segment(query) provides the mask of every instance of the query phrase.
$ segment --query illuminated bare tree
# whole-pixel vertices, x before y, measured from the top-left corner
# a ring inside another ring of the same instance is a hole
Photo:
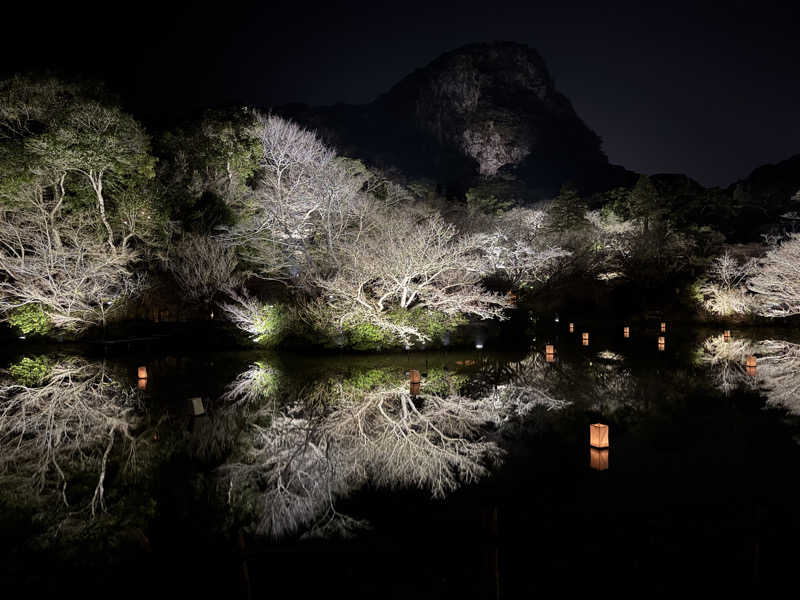
[[[210,303],[218,293],[228,291],[236,287],[240,282],[236,270],[238,262],[235,255],[235,251],[210,236],[187,234],[176,244],[173,254],[168,259],[167,267],[186,296],[193,301]]]
[[[800,414],[800,345],[782,340],[765,340],[758,343],[760,355],[758,361],[757,372],[757,379],[765,392],[769,404],[785,408],[794,414]]]
[[[500,216],[493,233],[479,236],[487,263],[485,271],[489,274],[498,274],[506,278],[513,287],[525,287],[545,282],[559,265],[559,259],[569,256],[570,252],[556,246],[546,232],[547,215],[543,210],[516,208]]]
[[[104,325],[110,313],[122,306],[124,300],[137,292],[143,286],[143,279],[134,275],[128,268],[136,254],[124,248],[110,254],[106,245],[97,234],[95,223],[86,215],[80,213],[60,220],[57,238],[46,214],[21,210],[7,215],[0,223],[0,271],[4,276],[0,282],[0,312],[5,313],[27,305],[35,305],[43,309],[57,328],[80,333],[92,325]]]
[[[369,208],[360,194],[367,178],[360,163],[337,158],[334,151],[323,144],[315,134],[277,116],[257,114],[253,134],[261,144],[260,168],[262,175],[256,191],[246,196],[233,207],[239,215],[239,223],[226,238],[228,243],[238,248],[260,277],[300,286],[318,271],[327,268],[329,258],[340,238],[358,230]]]
[[[795,233],[790,235],[785,241],[769,250],[764,258],[759,261],[755,271],[755,275],[747,280],[747,288],[758,296],[758,303],[757,310],[760,315],[770,317],[784,317],[800,314],[800,234]]]
[[[724,316],[735,314],[745,314],[751,311],[754,305],[753,295],[749,294],[745,285],[746,280],[754,271],[754,263],[750,260],[741,265],[738,260],[726,251],[722,256],[715,259],[709,269],[708,278],[698,289],[703,296],[703,304],[705,308],[715,315]]]
[[[122,442],[126,464],[135,460],[136,440],[133,431],[141,420],[135,391],[113,380],[103,364],[92,363],[77,359],[67,359],[48,366],[48,373],[42,384],[34,387],[18,384],[0,386],[0,478],[5,486],[37,493],[55,492],[68,507],[67,489],[71,477],[92,470],[96,473],[96,487],[87,504],[93,516],[100,510],[105,510],[105,492],[106,476],[112,451]]]
[[[388,209],[374,215],[375,225],[368,233],[341,246],[339,268],[332,277],[317,279],[316,283],[322,291],[332,312],[341,324],[368,322],[392,333],[407,343],[412,340],[426,341],[428,337],[412,325],[398,324],[387,317],[395,309],[407,310],[417,307],[450,315],[471,315],[482,319],[503,318],[503,310],[511,305],[505,297],[485,291],[480,282],[485,270],[482,239],[478,236],[460,236],[454,226],[435,213],[423,215],[408,210],[401,214]]]

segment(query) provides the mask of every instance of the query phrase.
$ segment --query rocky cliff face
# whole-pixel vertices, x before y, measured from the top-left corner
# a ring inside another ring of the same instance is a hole
[[[315,109],[304,107],[285,107],[281,112],[319,130],[342,151],[384,166],[395,166],[412,175],[426,175],[446,184],[502,175],[520,178],[544,195],[558,189],[563,182],[571,181],[583,187],[596,189],[627,182],[631,176],[622,168],[610,166],[601,148],[601,140],[578,116],[567,98],[557,91],[544,62],[535,50],[517,43],[496,42],[469,45],[445,54],[408,76],[371,104],[359,106],[337,106]]]

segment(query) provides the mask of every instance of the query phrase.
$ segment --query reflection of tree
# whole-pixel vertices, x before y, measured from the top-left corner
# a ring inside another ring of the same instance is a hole
[[[707,339],[703,345],[702,361],[712,367],[717,387],[727,394],[736,389],[744,387],[758,387],[766,396],[768,404],[783,407],[796,414],[800,414],[800,344],[795,344],[787,341],[770,339],[754,342],[750,340],[733,340],[726,342],[720,336]],[[746,358],[751,355],[757,357],[757,367],[752,375],[747,375]]]
[[[135,391],[114,381],[103,364],[72,358],[50,364],[48,373],[37,387],[15,384],[0,387],[0,479],[7,490],[17,490],[21,497],[51,491],[59,494],[64,504],[68,506],[67,486],[71,478],[91,470],[96,473],[96,482],[89,506],[93,516],[99,508],[105,510],[105,480],[111,454],[118,442],[123,442],[128,462],[135,458],[136,443],[132,432],[141,419],[137,414],[137,396]]]
[[[274,398],[253,403],[263,389],[263,368],[251,368],[231,385],[228,398],[236,402],[249,401],[248,427],[243,448],[235,458],[220,469],[232,504],[256,515],[258,532],[279,538],[310,526],[314,530],[352,525],[353,521],[336,512],[335,501],[370,482],[380,487],[416,487],[429,490],[434,497],[442,497],[462,484],[475,481],[486,473],[486,462],[497,458],[501,452],[496,445],[482,438],[484,425],[496,418],[492,403],[453,395],[441,396],[423,393],[414,401],[404,388],[385,386],[363,391],[337,382],[320,384],[303,390],[291,404],[280,406]]]
[[[753,379],[746,374],[746,357],[756,353],[756,349],[752,341],[745,339],[740,339],[725,341],[723,336],[714,336],[706,339],[703,343],[700,359],[701,364],[710,365],[714,385],[727,396],[737,389],[753,386]]]
[[[759,343],[759,351],[761,355],[758,361],[757,378],[760,386],[765,390],[769,404],[781,406],[796,414],[800,414],[800,345],[780,340],[766,340]]]

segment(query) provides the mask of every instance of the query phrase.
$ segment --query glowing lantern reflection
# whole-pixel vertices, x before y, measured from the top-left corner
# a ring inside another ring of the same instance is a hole
[[[569,323],[569,332],[572,333],[574,332],[574,323]]]
[[[583,333],[582,334],[582,345],[584,346],[588,346],[589,344],[589,333],[585,332]]]
[[[590,446],[597,448],[609,448],[609,429],[608,425],[597,423],[590,425]]]
[[[723,337],[725,342],[729,342],[731,338],[730,330],[725,330],[723,334]]]
[[[147,379],[139,379],[138,382],[138,389],[142,391],[146,390],[147,383]]]
[[[418,396],[420,391],[420,383],[418,382],[411,382],[410,385],[410,395],[414,397]]]
[[[664,351],[665,349],[665,337],[659,335],[658,340],[658,350],[660,351]]]
[[[754,355],[749,355],[746,360],[746,371],[747,375],[754,377],[756,375],[757,365],[757,359]]]
[[[629,326],[625,326],[623,329],[623,334],[624,338],[629,338],[630,336],[630,330]]]
[[[609,466],[609,449],[601,449],[590,447],[590,467],[595,470],[601,471],[608,470]]]
[[[664,322],[663,321],[660,325],[660,329],[661,333],[665,333],[666,329],[666,323]]]

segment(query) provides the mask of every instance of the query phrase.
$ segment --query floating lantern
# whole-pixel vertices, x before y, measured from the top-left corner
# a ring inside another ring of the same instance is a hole
[[[554,345],[550,344],[546,344],[545,350],[546,362],[550,363],[555,361],[555,352]]]
[[[139,379],[138,382],[138,389],[142,391],[146,390],[147,383],[147,379]]]
[[[413,382],[413,380],[410,384],[410,394],[413,398],[414,397],[418,396],[420,392],[420,382]]]
[[[665,333],[666,329],[666,323],[664,322],[663,321],[660,325],[660,329],[661,333]]]
[[[625,326],[623,329],[623,334],[624,338],[629,338],[630,336],[630,330],[629,326]]]
[[[569,332],[572,333],[574,332],[574,323],[569,323]]]
[[[583,333],[582,334],[582,345],[584,346],[588,346],[589,344],[589,333],[585,332]]]
[[[608,425],[598,423],[590,425],[590,446],[597,448],[609,448],[609,429]]]
[[[138,379],[147,379],[147,370],[145,366],[142,366],[138,368]]]
[[[725,342],[729,342],[731,338],[730,330],[724,330],[723,337]]]
[[[201,397],[194,397],[189,399],[191,405],[192,411],[194,416],[200,416],[206,413],[205,411]]]
[[[601,449],[590,447],[590,469],[601,471],[608,470],[609,466],[609,449]]]
[[[659,335],[658,340],[658,350],[660,351],[664,351],[665,349],[665,337]]]

